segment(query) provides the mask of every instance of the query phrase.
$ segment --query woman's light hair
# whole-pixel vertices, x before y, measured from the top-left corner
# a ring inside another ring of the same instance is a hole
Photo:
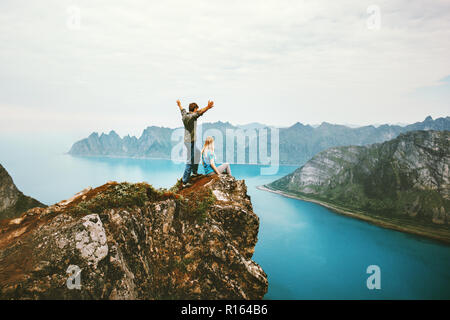
[[[211,152],[212,154],[214,151],[214,138],[210,136],[208,136],[205,141],[204,144],[204,145],[201,151],[201,159],[203,163],[203,154],[205,151],[206,150]]]

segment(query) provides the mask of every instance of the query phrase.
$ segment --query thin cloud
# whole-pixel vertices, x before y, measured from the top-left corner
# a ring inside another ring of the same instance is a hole
[[[178,97],[184,102],[196,101],[203,105],[209,99],[216,100],[216,109],[208,115],[208,121],[227,120],[236,123],[260,122],[283,126],[299,121],[305,123],[335,122],[361,124],[391,122],[415,122],[430,114],[434,117],[448,115],[447,95],[430,92],[418,99],[416,94],[421,88],[430,87],[450,73],[450,5],[448,1],[402,0],[376,2],[381,11],[380,30],[368,30],[367,25],[369,1],[350,0],[340,1],[230,1],[224,2],[202,1],[175,1],[153,2],[137,0],[125,4],[121,1],[53,0],[44,3],[19,0],[3,0],[0,4],[0,103],[48,114],[57,113],[69,128],[85,128],[75,114],[105,114],[97,119],[98,127],[114,129],[128,122],[130,133],[136,131],[132,124],[138,115],[149,124],[176,126],[180,120],[174,102]],[[67,26],[69,6],[80,8],[80,28],[74,31]],[[4,120],[8,117],[8,108],[3,110]]]

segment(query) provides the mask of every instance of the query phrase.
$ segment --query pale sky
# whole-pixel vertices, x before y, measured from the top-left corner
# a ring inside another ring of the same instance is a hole
[[[103,132],[114,129],[121,135],[130,134],[139,135],[147,125],[175,127],[182,125],[175,101],[179,98],[185,106],[194,101],[203,106],[212,98],[216,106],[203,117],[202,121],[228,121],[234,124],[257,122],[278,126],[289,126],[296,122],[315,124],[323,122],[346,124],[407,123],[422,121],[428,114],[434,118],[450,115],[450,0],[397,0],[381,1],[341,0],[207,1],[89,0],[1,0],[0,8],[0,134],[13,132],[76,134],[83,138],[93,131]]]

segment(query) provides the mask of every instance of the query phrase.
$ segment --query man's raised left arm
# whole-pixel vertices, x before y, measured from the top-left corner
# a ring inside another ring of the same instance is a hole
[[[186,112],[184,108],[182,106],[180,100],[177,100],[176,102],[182,115],[184,115]]]
[[[214,102],[212,101],[208,101],[208,105],[204,108],[199,110],[200,111],[196,111],[200,114],[198,115],[203,115],[203,114],[214,106]]]

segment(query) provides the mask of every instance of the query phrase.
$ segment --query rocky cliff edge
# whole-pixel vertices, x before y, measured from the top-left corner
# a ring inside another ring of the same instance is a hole
[[[4,167],[0,163],[0,220],[4,219],[17,217],[27,210],[31,208],[38,207],[45,207],[47,206],[34,199],[30,197],[23,194],[16,186],[13,181],[11,177]]]
[[[157,190],[145,183],[134,184],[110,182],[95,189],[87,188],[72,198],[46,208],[32,208],[16,219],[0,220],[0,298],[5,299],[261,299],[267,291],[268,283],[266,274],[258,264],[251,260],[258,235],[259,219],[253,211],[245,183],[228,176],[204,177],[196,178],[190,188],[179,191],[176,186],[170,190]]]

